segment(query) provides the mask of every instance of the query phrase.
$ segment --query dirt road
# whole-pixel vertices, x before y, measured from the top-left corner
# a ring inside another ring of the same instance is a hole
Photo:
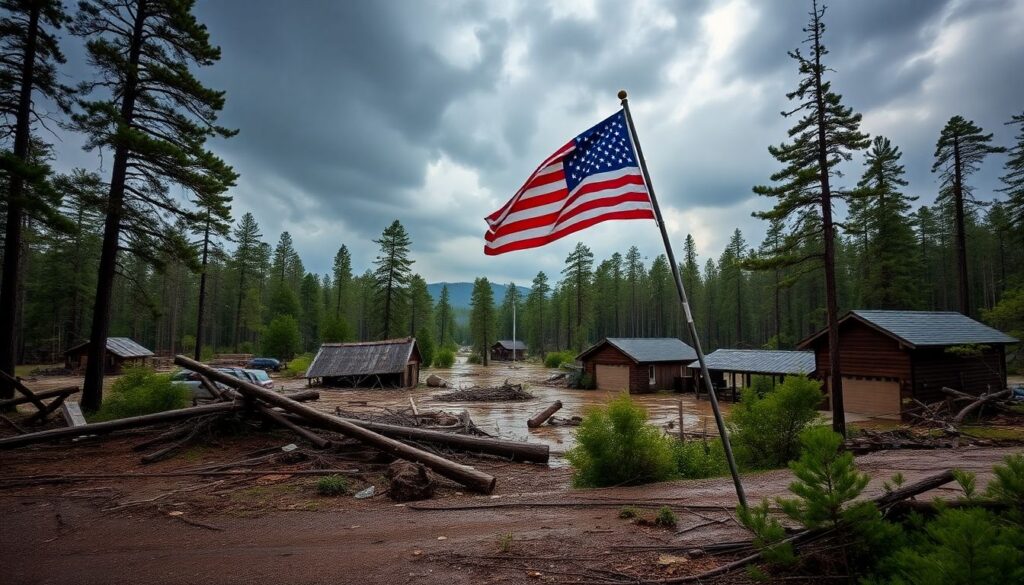
[[[165,498],[160,508],[103,511],[111,506],[108,490],[133,490],[129,484],[54,486],[0,491],[0,549],[5,557],[0,567],[0,582],[7,584],[152,584],[357,583],[361,584],[575,582],[596,569],[624,574],[668,575],[675,571],[697,572],[716,561],[702,557],[677,566],[658,567],[658,553],[617,548],[625,546],[720,542],[744,537],[744,532],[730,519],[734,502],[730,480],[724,479],[672,482],[634,488],[517,493],[508,481],[498,498],[451,493],[417,505],[399,506],[382,497],[360,502],[346,497],[341,509],[285,511],[273,508],[250,517],[243,513],[204,513],[187,508],[188,493]],[[987,449],[881,452],[858,458],[858,467],[874,476],[868,494],[879,493],[882,480],[901,470],[910,482],[952,465],[978,472],[980,485],[985,483],[988,471],[1006,455],[1021,449]],[[618,518],[618,509],[627,504],[649,507],[668,505],[677,509],[682,533],[638,526]],[[790,475],[784,470],[745,477],[751,500],[785,494]],[[508,476],[528,466],[498,464],[490,470]],[[956,497],[956,490],[949,486],[925,496]],[[567,469],[545,470],[564,482]],[[417,508],[458,508],[431,511]]]

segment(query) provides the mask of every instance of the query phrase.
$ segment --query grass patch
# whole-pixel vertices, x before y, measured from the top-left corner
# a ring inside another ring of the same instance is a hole
[[[976,426],[964,426],[960,429],[962,434],[977,438],[994,440],[1011,441],[1024,441],[1024,427],[1006,426],[992,426],[978,425]]]
[[[679,476],[688,479],[702,479],[727,475],[729,470],[724,450],[720,439],[712,439],[705,441],[699,441],[677,442],[673,447],[673,452]]]
[[[663,506],[658,511],[653,522],[657,526],[667,528],[675,528],[678,523],[678,518],[674,512],[667,506]]]
[[[502,553],[508,553],[511,551],[514,541],[514,537],[512,532],[508,532],[503,534],[499,537],[497,542],[498,550]]]
[[[303,354],[296,357],[289,361],[286,368],[283,371],[283,375],[287,377],[296,378],[303,376],[308,369],[312,361],[312,356],[308,354]]]
[[[89,418],[93,422],[117,419],[179,409],[188,406],[191,400],[191,392],[185,385],[172,383],[170,374],[158,374],[148,368],[134,368],[128,370],[123,376],[113,383],[110,393],[106,396],[100,409]]]
[[[637,518],[641,516],[641,512],[637,507],[627,506],[620,509],[619,516],[620,519],[633,519]]]
[[[317,493],[322,496],[337,496],[346,495],[349,491],[349,481],[345,478],[339,475],[331,475],[323,477],[318,480],[316,485]]]
[[[433,366],[437,368],[451,368],[454,364],[456,360],[456,356],[455,352],[447,348],[439,349],[433,359]]]

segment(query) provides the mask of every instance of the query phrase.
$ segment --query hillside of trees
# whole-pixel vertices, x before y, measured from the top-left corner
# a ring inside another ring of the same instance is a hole
[[[130,336],[159,353],[252,352],[286,358],[316,349],[321,342],[416,336],[434,345],[465,344],[481,350],[496,339],[511,337],[513,305],[517,307],[520,334],[536,354],[555,349],[581,349],[604,336],[686,336],[667,258],[643,258],[635,246],[600,260],[581,241],[557,274],[538,273],[530,283],[510,283],[497,294],[485,276],[475,280],[466,310],[443,288],[434,297],[412,259],[414,244],[398,219],[381,230],[378,255],[355,263],[370,268],[356,275],[348,248],[341,241],[330,273],[308,272],[288,233],[265,234],[250,213],[235,218],[230,207],[237,173],[205,146],[208,139],[231,139],[236,130],[216,125],[226,95],[199,82],[198,69],[215,65],[221,54],[192,13],[192,3],[85,1],[74,14],[55,1],[3,2],[0,77],[2,228],[4,262],[0,293],[0,369],[12,372],[14,363],[53,363],[72,343],[114,335]],[[981,128],[957,114],[935,132],[934,172],[940,186],[937,193],[907,193],[899,144],[859,133],[860,117],[814,75],[827,70],[795,53],[805,80],[792,96],[803,101],[817,79],[821,102],[805,101],[795,111],[812,112],[791,130],[792,143],[769,149],[785,167],[755,192],[779,200],[775,209],[759,214],[769,225],[764,241],[749,243],[738,229],[718,256],[698,257],[692,237],[675,242],[704,347],[789,347],[826,324],[826,258],[833,264],[837,308],[960,310],[1020,336],[1024,321],[1024,114],[1007,113],[1006,128]],[[102,172],[82,168],[58,174],[44,121],[53,120],[85,137],[87,149],[110,154],[112,162]],[[96,79],[73,89],[60,84],[64,31],[84,41]],[[980,193],[972,186],[985,159],[1002,161],[1001,193]],[[831,177],[830,197],[846,201],[847,214],[837,219],[823,216],[817,176]],[[86,407],[95,393],[103,373],[91,372],[86,381]],[[819,149],[828,172],[818,174],[807,153]],[[815,114],[831,144],[814,142]],[[831,168],[841,163],[858,170],[845,178]]]

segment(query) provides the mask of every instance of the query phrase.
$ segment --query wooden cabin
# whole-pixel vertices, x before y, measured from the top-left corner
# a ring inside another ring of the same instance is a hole
[[[840,369],[842,374],[844,407],[847,412],[879,417],[897,418],[917,400],[928,403],[944,399],[941,388],[947,387],[974,394],[1005,388],[1007,384],[1005,348],[1018,340],[959,313],[953,312],[854,310],[839,320]],[[824,382],[827,394],[830,374],[828,331],[823,330],[802,341],[797,347],[814,351],[816,376]]]
[[[419,375],[422,359],[415,338],[406,338],[369,342],[345,343],[323,343],[304,375],[310,385],[316,383],[334,387],[405,388],[415,387],[419,382]]]
[[[526,356],[527,346],[523,341],[499,340],[491,347],[491,360],[496,361],[500,361],[523,360]]]
[[[773,382],[782,382],[787,375],[815,375],[815,352],[809,351],[727,349],[719,349],[705,356],[705,362],[717,395],[731,396],[735,402],[740,390],[751,385],[753,376],[769,376]],[[693,387],[700,392],[704,391],[699,363],[695,361],[689,365]]]
[[[148,365],[154,353],[128,337],[108,337],[106,341],[105,363],[104,370],[107,374],[119,374],[127,367]],[[81,371],[85,369],[88,359],[89,341],[85,341],[68,349],[64,352],[65,362],[65,368],[74,371]]]
[[[697,359],[695,350],[677,338],[606,338],[590,347],[576,358],[583,364],[584,374],[590,375],[594,381],[596,388],[604,390],[627,390],[631,393],[641,393],[662,390],[682,390],[686,373],[686,366]]]

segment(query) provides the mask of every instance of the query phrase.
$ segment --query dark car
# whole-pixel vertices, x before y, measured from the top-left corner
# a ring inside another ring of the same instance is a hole
[[[251,369],[258,369],[266,371],[271,371],[278,372],[281,368],[281,363],[279,360],[272,358],[259,357],[251,359],[246,366]]]

